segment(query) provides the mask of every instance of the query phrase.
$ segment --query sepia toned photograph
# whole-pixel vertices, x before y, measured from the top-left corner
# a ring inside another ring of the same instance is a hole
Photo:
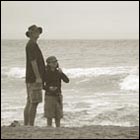
[[[139,139],[139,1],[1,1],[1,139]]]

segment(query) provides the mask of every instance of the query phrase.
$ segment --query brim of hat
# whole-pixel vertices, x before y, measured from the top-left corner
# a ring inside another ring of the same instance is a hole
[[[40,27],[38,27],[38,29],[40,33],[40,35],[43,31],[44,30]],[[24,34],[28,37],[30,37],[30,32],[28,31]]]
[[[38,27],[38,30],[40,31],[40,35],[43,31],[43,29],[41,27]]]
[[[25,34],[28,38],[29,36],[30,38],[28,30]]]
[[[59,61],[55,58],[53,58],[51,59],[49,58],[45,61],[48,63],[52,61]]]

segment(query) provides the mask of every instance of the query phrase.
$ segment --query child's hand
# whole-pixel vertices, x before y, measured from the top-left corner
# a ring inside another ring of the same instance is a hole
[[[57,90],[57,87],[50,86],[49,89],[50,91],[54,91]]]
[[[62,69],[60,68],[58,68],[59,73],[63,73]]]

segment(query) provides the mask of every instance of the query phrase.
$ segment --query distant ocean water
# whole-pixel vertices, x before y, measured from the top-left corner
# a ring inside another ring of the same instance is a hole
[[[73,126],[96,125],[108,125],[131,126],[139,126],[139,40],[39,40],[39,45],[43,53],[45,60],[49,55],[54,55],[58,58],[60,65],[65,73],[70,77],[70,83],[68,84],[63,83],[62,89],[64,98],[64,117],[62,120],[62,126]],[[2,40],[1,49],[1,125],[6,125],[14,120],[18,120],[23,122],[23,111],[26,101],[25,72],[25,47],[27,40]],[[45,118],[43,118],[43,103],[41,103],[38,108],[38,111],[36,121],[36,125],[41,126],[45,126],[46,124]]]

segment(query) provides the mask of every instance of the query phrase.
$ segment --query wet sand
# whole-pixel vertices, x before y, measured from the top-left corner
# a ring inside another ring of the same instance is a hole
[[[76,127],[67,128],[67,127],[56,128],[40,127],[36,127],[22,126],[14,127],[2,126],[1,129],[1,139],[139,139],[139,127],[128,127],[110,126],[92,126]]]

